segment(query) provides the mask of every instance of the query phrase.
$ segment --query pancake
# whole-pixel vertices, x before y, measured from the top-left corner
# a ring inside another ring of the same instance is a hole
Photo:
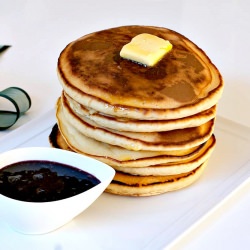
[[[175,163],[179,164],[183,162],[187,162],[199,157],[207,150],[213,150],[215,143],[215,136],[213,135],[208,141],[208,142],[200,146],[195,148],[192,152],[185,155],[180,156],[168,155],[163,155],[152,157],[139,158],[134,160],[128,160],[120,161],[116,159],[99,155],[92,155],[82,152],[78,152],[92,157],[104,162],[110,165],[114,168],[118,169],[123,168],[123,169],[130,168],[135,168],[133,169],[155,166],[159,166],[164,164]],[[49,142],[52,147],[59,148],[65,150],[73,150],[65,141],[59,129],[57,123],[53,127],[51,132],[49,136]]]
[[[198,147],[198,146],[186,149],[180,150],[158,151],[141,150],[139,151],[129,150],[122,147],[110,144],[96,140],[90,137],[88,137],[83,134],[73,126],[68,121],[60,110],[59,108],[56,115],[57,117],[57,123],[61,133],[65,141],[69,147],[75,151],[80,153],[87,154],[95,156],[101,156],[107,158],[112,158],[118,161],[125,161],[134,160],[142,158],[149,158],[163,156],[181,156],[189,154],[195,151]]]
[[[186,187],[192,184],[200,177],[206,166],[208,162],[205,162],[199,167],[194,170],[187,173],[177,175],[161,176],[138,176],[126,174],[120,172],[116,172],[114,179],[105,191],[109,193],[120,195],[129,196],[150,196],[157,195],[172,191],[178,190]]]
[[[80,118],[88,117],[88,118],[99,126],[117,130],[119,131],[140,132],[153,132],[168,131],[177,129],[181,129],[199,126],[207,122],[212,119],[216,117],[216,105],[207,110],[201,112],[197,114],[191,116],[178,119],[166,120],[143,120],[124,118],[106,115],[95,110],[82,105],[77,102],[64,92],[62,96],[63,101],[67,103],[70,107],[73,112]]]
[[[198,127],[175,130],[172,131],[139,133],[137,132],[123,132],[105,128],[103,127],[98,127],[98,125],[86,117],[82,117],[82,120],[72,112],[64,98],[62,97],[59,101],[57,111],[58,117],[64,116],[67,121],[76,129],[81,133],[96,140],[115,145],[120,146],[130,150],[148,150],[155,151],[178,150],[191,148],[201,144],[205,142],[213,133],[214,121],[213,119],[202,125]]]
[[[176,119],[189,116],[203,111],[209,109],[217,103],[222,93],[223,85],[222,77],[217,69],[202,50],[184,36],[166,28],[143,26],[124,26],[101,31],[86,35],[71,43],[61,52],[58,62],[58,76],[65,92],[73,99],[85,106],[103,113],[118,117],[124,117],[141,120],[159,120]],[[120,58],[119,53],[123,45],[127,43],[135,36],[143,32],[152,34],[168,40],[173,44],[173,48],[155,67],[143,67],[137,64],[124,59]]]
[[[199,153],[192,157],[190,157],[186,159],[181,159],[180,161],[168,163],[166,164],[157,165],[153,165],[146,167],[122,167],[115,165],[113,167],[115,170],[121,172],[133,175],[152,176],[177,175],[176,174],[186,173],[192,171],[198,167],[209,159],[215,147],[215,138],[213,135],[209,140],[199,152]]]

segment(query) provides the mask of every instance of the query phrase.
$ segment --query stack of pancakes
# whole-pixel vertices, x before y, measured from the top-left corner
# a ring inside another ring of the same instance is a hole
[[[57,123],[50,134],[50,141],[52,146],[73,151],[90,156],[111,165],[116,171],[115,177],[106,191],[114,194],[136,196],[147,196],[159,194],[185,187],[196,181],[203,171],[215,146],[214,128],[216,112],[216,106],[223,90],[223,82],[220,73],[202,50],[182,35],[166,28],[146,26],[124,26],[105,30],[86,35],[69,44],[61,53],[58,62],[58,76],[63,88],[62,95],[57,101],[56,112]],[[132,38],[141,33],[148,33],[170,41],[173,46],[172,50],[153,67],[146,67],[120,57],[119,52],[125,44],[129,43]]]

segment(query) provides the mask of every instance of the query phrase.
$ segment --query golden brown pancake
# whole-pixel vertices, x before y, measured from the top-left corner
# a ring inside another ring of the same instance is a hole
[[[159,120],[174,119],[189,116],[201,112],[210,108],[216,104],[221,95],[223,87],[223,82],[220,74],[217,69],[202,50],[184,36],[166,28],[143,26],[123,26],[93,33],[82,37],[68,45],[61,53],[58,62],[58,75],[65,92],[72,98],[85,106],[113,116],[124,117],[147,120]],[[129,42],[132,38],[141,33],[149,33],[168,40],[173,44],[173,48],[155,67],[145,67],[124,59],[120,58],[119,53],[123,45]]]
[[[86,136],[112,145],[116,145],[127,149],[136,151],[141,150],[161,151],[174,150],[179,150],[191,148],[199,145],[207,141],[211,136],[213,132],[214,124],[214,120],[212,119],[206,123],[198,127],[188,128],[176,130],[169,131],[155,132],[123,132],[98,126],[97,124],[86,117],[82,117],[81,119],[73,113],[68,104],[63,96],[59,101],[57,112],[57,119],[59,120],[66,119],[70,124],[72,126],[81,133]]]
[[[116,172],[115,176],[111,184],[107,187],[106,192],[114,194],[129,196],[148,196],[157,195],[172,191],[178,190],[188,186],[192,184],[200,177],[206,166],[208,162],[204,162],[202,165],[194,170],[187,173],[177,175],[161,176],[138,176],[126,174],[120,172]]]
[[[214,136],[212,136],[208,141],[208,142],[204,144],[200,151],[195,155],[192,156],[194,157],[186,157],[186,159],[179,159],[179,161],[156,165],[152,165],[145,167],[130,167],[132,166],[127,167],[115,165],[112,167],[117,171],[133,175],[152,176],[177,175],[176,174],[186,173],[192,171],[198,167],[203,163],[209,159],[215,147],[216,142]]]
[[[107,143],[94,139],[90,137],[86,136],[69,123],[69,122],[65,117],[59,108],[56,115],[57,117],[57,123],[61,133],[65,141],[70,148],[77,152],[85,154],[107,158],[111,158],[117,161],[128,161],[145,158],[149,158],[162,156],[181,156],[189,154],[195,151],[199,146],[189,148],[180,150],[164,150],[160,151],[140,150],[131,150],[118,146]]]
[[[122,168],[124,169],[129,168],[134,168],[134,169],[154,166],[158,166],[166,164],[188,162],[192,161],[197,158],[201,156],[204,152],[209,151],[214,149],[215,143],[215,136],[213,135],[206,143],[195,148],[191,151],[183,153],[183,155],[178,154],[174,155],[161,155],[151,156],[143,158],[139,158],[131,160],[123,160],[123,161],[113,158],[105,156],[99,155],[91,155],[86,152],[81,152],[76,149],[76,152],[90,156],[106,163],[117,169]],[[49,141],[52,147],[68,150],[74,151],[74,147],[72,148],[68,145],[60,132],[57,124],[55,124],[49,136]],[[84,142],[83,140],[83,144],[85,144]]]
[[[186,128],[195,127],[199,126],[207,122],[212,119],[216,117],[216,105],[207,110],[201,112],[197,114],[191,116],[178,119],[166,120],[143,120],[124,118],[106,115],[97,111],[82,105],[77,102],[64,92],[62,95],[63,102],[66,102],[70,107],[73,112],[80,118],[86,117],[95,123],[100,127],[104,127],[120,131],[141,132],[154,132],[167,131]]]

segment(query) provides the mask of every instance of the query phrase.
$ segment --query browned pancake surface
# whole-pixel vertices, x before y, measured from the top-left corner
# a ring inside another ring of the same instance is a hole
[[[209,92],[222,84],[219,74],[214,66],[203,52],[195,45],[182,35],[168,29],[164,28],[141,26],[124,26],[96,32],[85,36],[71,43],[64,49],[59,58],[58,65],[59,74],[64,84],[74,87],[76,90],[101,99],[113,105],[125,105],[142,108],[175,108],[190,104],[194,104],[203,98],[207,96]],[[149,33],[169,40],[173,44],[173,48],[155,67],[145,67],[121,58],[119,55],[122,46],[129,42],[132,38],[141,33]],[[213,79],[215,74],[218,79]]]

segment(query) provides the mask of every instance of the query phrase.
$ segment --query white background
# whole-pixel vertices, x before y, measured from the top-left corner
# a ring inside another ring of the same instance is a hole
[[[200,0],[128,0],[124,1],[114,0],[99,1],[95,0],[10,0],[6,1],[0,0],[0,44],[9,44],[13,46],[0,55],[0,90],[12,86],[17,86],[26,90],[32,98],[32,109],[24,116],[9,130],[0,133],[0,138],[30,121],[38,118],[52,108],[61,92],[61,87],[57,79],[56,70],[57,59],[62,49],[71,41],[87,33],[116,26],[132,24],[161,26],[169,28],[181,33],[190,39],[203,49],[218,68],[223,76],[225,83],[225,89],[217,111],[219,115],[249,127],[250,121],[249,109],[250,77],[249,49],[250,41],[250,2],[246,0],[229,0],[225,1],[212,0],[208,1]],[[250,188],[248,184],[238,194],[195,230],[177,244],[175,248],[196,249],[246,249],[250,242],[249,234],[250,222],[248,214],[250,206]]]

